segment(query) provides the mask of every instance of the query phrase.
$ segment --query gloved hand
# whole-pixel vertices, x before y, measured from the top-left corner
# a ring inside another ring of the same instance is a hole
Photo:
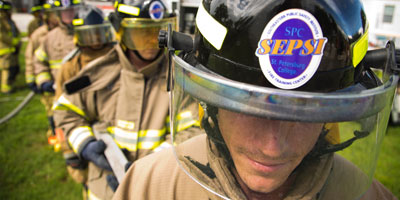
[[[111,171],[112,171],[111,167],[108,162],[106,158],[105,159],[104,151],[106,148],[106,144],[101,140],[94,140],[96,141],[92,141],[87,144],[86,145],[81,152],[81,155],[85,160],[93,162],[94,164],[103,169],[105,169]]]
[[[108,174],[106,178],[108,186],[115,192],[117,188],[119,185],[118,181],[116,177],[117,176],[115,176],[111,174]],[[132,162],[128,162],[125,166],[125,172],[127,171],[132,164]]]
[[[53,87],[54,83],[54,81],[45,81],[47,82],[43,82],[40,87],[41,87],[42,90],[48,92],[54,93],[55,91]]]
[[[30,89],[31,90],[36,94],[40,94],[41,92],[41,91],[37,86],[35,82],[30,82],[32,83],[28,83],[27,85]]]

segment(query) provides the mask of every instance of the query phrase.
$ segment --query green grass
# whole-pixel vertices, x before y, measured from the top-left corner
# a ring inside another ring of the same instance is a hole
[[[47,139],[46,135],[47,127],[47,119],[43,105],[40,102],[40,97],[37,94],[20,113],[9,121],[0,125],[0,199],[15,200],[38,199],[42,200],[51,199],[69,200],[82,198],[82,186],[74,182],[68,175],[61,153],[54,152],[51,146],[47,144]],[[0,94],[0,118],[6,115],[20,103],[17,99],[25,96],[29,91],[25,86],[23,65],[24,67],[24,59],[20,55],[21,71],[16,83],[16,92],[11,95],[6,95]],[[23,44],[21,53],[25,48],[26,44]]]
[[[81,195],[82,187],[71,179],[67,173],[61,153],[55,153],[47,143],[46,133],[47,129],[47,120],[44,108],[40,102],[40,98],[36,95],[30,103],[14,118],[0,126],[0,199],[15,200],[38,199],[39,200],[55,199],[62,200],[81,199]],[[399,157],[400,153],[400,126],[395,127],[389,127],[386,136],[384,137],[375,175],[375,177],[394,193],[398,197],[400,197],[400,161]],[[17,90],[14,94],[7,96],[0,94],[0,118],[4,116],[17,106],[20,101],[15,101],[16,98],[25,96],[30,91],[25,87],[23,69],[18,77],[17,86]],[[22,56],[21,63],[24,63]]]

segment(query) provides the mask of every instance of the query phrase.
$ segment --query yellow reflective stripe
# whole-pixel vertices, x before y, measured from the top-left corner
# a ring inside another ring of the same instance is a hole
[[[166,149],[172,147],[172,145],[167,142],[166,143],[165,141],[161,143],[158,147],[153,150],[155,152],[162,151],[160,150]]]
[[[78,4],[82,2],[79,0],[73,0],[73,4]]]
[[[58,60],[50,60],[49,62],[51,70],[52,69],[59,69],[62,65],[62,59]]]
[[[138,132],[125,130],[121,128],[117,127],[109,127],[108,129],[114,138],[115,141],[120,148],[125,148],[129,150],[130,151],[135,151],[138,149],[154,149],[160,145],[164,140],[165,142],[165,137],[166,129],[164,128],[161,130],[142,130]]]
[[[51,80],[51,74],[48,72],[43,72],[39,74],[36,77],[36,83],[39,85],[44,82],[47,81]]]
[[[354,68],[355,67],[362,61],[366,54],[368,49],[368,39],[369,31],[367,30],[362,37],[358,40],[357,40],[353,46],[353,53],[352,58]]]
[[[35,76],[33,75],[26,75],[25,79],[26,77],[26,83],[27,83],[35,82]]]
[[[84,20],[82,19],[74,19],[72,22],[73,25],[75,26],[79,26],[84,24]]]
[[[0,9],[11,9],[11,6],[9,5],[0,5]]]
[[[146,149],[151,150],[149,149],[154,149],[159,146],[160,146],[160,144],[164,141],[158,141],[156,142],[139,142],[138,146],[136,147],[139,149]]]
[[[81,144],[89,138],[92,137],[94,137],[91,127],[87,126],[80,126],[82,127],[78,127],[72,130],[68,138],[69,143],[75,153],[78,153],[78,150]]]
[[[49,4],[47,3],[42,6],[46,9],[50,9],[51,8],[51,4]]]
[[[19,44],[20,40],[20,38],[18,37],[14,37],[12,40],[12,44],[13,46],[17,46]]]
[[[177,127],[175,127],[175,130],[178,132],[186,129],[191,127],[192,126],[196,126],[200,127],[200,121],[192,116],[192,113],[189,111],[185,111],[180,113],[179,113],[176,118],[177,122]],[[170,125],[170,120],[168,116],[167,119],[167,127],[169,131]]]
[[[39,49],[36,49],[34,53],[37,59],[41,61],[42,62],[47,62],[48,58],[48,57],[45,51],[44,52],[41,48],[37,48]]]
[[[11,54],[11,53],[15,52],[16,49],[13,47],[9,47],[11,48],[4,48],[0,49],[0,56],[7,54]]]
[[[87,199],[88,197],[88,200],[101,200],[101,199],[93,194],[90,190],[89,188],[87,193],[88,195]]]
[[[140,8],[136,7],[123,4],[119,4],[118,6],[118,10],[119,12],[135,16],[139,16],[140,12]]]
[[[1,84],[1,91],[4,92],[8,92],[12,89],[11,85],[7,84]]]
[[[114,8],[117,8],[118,5],[118,1],[115,1],[114,6]]]
[[[44,7],[40,6],[35,6],[31,8],[31,11],[34,12],[42,9]]]
[[[83,117],[87,120],[89,120],[89,119],[85,112],[77,106],[73,104],[63,95],[62,94],[54,104],[52,108],[54,110],[69,110],[74,112]]]

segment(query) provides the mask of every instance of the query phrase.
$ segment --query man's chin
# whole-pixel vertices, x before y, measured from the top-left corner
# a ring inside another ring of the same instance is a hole
[[[249,178],[244,180],[244,181],[248,188],[254,192],[268,194],[266,193],[270,193],[274,191],[284,184],[285,181],[281,179],[275,178],[256,177],[252,177],[250,176]]]

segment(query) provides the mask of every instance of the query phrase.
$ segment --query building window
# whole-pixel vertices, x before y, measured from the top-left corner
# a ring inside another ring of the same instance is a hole
[[[383,22],[386,23],[392,23],[393,19],[393,18],[395,7],[394,5],[385,5],[384,9],[384,13]]]

